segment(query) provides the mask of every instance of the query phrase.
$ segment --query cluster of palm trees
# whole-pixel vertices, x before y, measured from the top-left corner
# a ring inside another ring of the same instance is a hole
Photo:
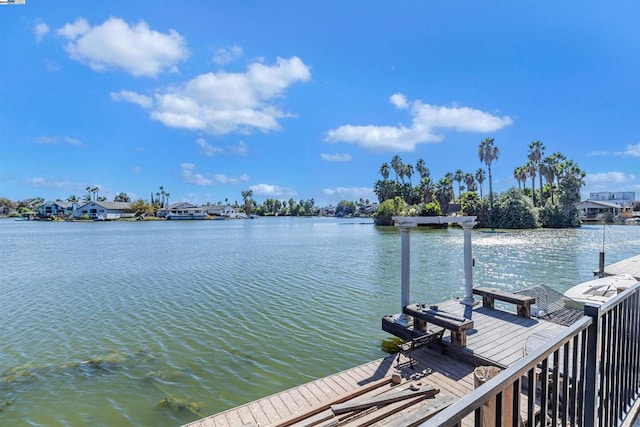
[[[557,152],[545,157],[546,146],[541,141],[534,141],[529,144],[527,163],[514,169],[513,175],[517,182],[519,189],[526,190],[527,179],[531,178],[531,194],[533,205],[539,207],[545,207],[545,189],[548,193],[552,206],[556,203],[554,192],[557,188],[562,190],[564,204],[579,201],[579,192],[584,183],[585,172],[581,170],[576,163],[568,159],[561,153]],[[540,178],[538,191],[536,191],[536,177]],[[548,186],[543,186],[543,177]]]
[[[169,201],[170,193],[165,191],[163,186],[161,185],[158,192],[155,193],[155,200],[153,192],[151,195],[151,205],[159,209],[166,209],[169,205]]]
[[[444,212],[451,201],[456,199],[453,183],[457,181],[458,198],[460,198],[464,190],[471,192],[480,191],[480,197],[483,197],[483,184],[487,178],[484,168],[479,168],[473,173],[466,173],[459,169],[453,173],[449,172],[438,181],[434,181],[431,177],[430,171],[423,159],[419,159],[415,165],[404,163],[399,156],[395,155],[389,163],[383,163],[379,169],[383,179],[375,182],[374,191],[380,203],[386,200],[399,196],[409,205],[413,205],[423,203],[427,204],[436,201]],[[480,145],[479,153],[480,159],[489,167],[490,199],[493,200],[493,195],[491,179],[491,164],[498,156],[498,150],[493,143],[493,138],[487,138]],[[415,188],[411,180],[416,171],[421,179]],[[394,180],[388,179],[392,169],[396,175]]]
[[[478,149],[479,159],[488,169],[479,168],[473,173],[466,173],[458,168],[454,173],[450,172],[436,182],[432,180],[429,169],[422,158],[418,160],[415,167],[411,164],[404,164],[398,155],[393,156],[390,163],[383,163],[380,168],[381,180],[376,181],[373,189],[380,202],[400,196],[406,204],[413,205],[437,201],[442,212],[446,212],[451,201],[456,200],[453,183],[457,182],[457,199],[460,200],[464,192],[479,193],[479,198],[483,199],[483,184],[488,176],[489,188],[489,206],[493,211],[494,195],[492,181],[492,164],[499,158],[499,150],[493,138],[486,138],[480,142]],[[539,140],[529,144],[528,163],[515,169],[514,175],[521,190],[525,190],[524,185],[527,179],[531,177],[531,194],[534,206],[543,207],[546,193],[551,197],[551,205],[555,205],[554,189],[559,189],[564,198],[560,201],[566,206],[580,200],[580,189],[584,184],[585,173],[573,162],[560,153],[544,156],[546,147]],[[411,180],[416,171],[420,177],[420,182],[414,187]],[[536,194],[535,177],[539,177],[539,190]],[[395,179],[388,179],[392,170],[395,174]],[[547,187],[543,186],[543,177],[547,182]]]

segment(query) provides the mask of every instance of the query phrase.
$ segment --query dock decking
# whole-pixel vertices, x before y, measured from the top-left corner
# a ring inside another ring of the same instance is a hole
[[[604,275],[608,276],[613,275],[624,274],[628,274],[632,276],[637,280],[640,281],[640,255],[617,262],[605,267],[604,271]],[[597,274],[597,270],[593,273]]]
[[[393,355],[283,391],[253,402],[210,416],[186,425],[190,427],[262,426],[361,425],[405,425],[413,415],[434,413],[474,390],[474,369],[481,365],[508,366],[520,359],[529,351],[540,346],[566,327],[540,319],[520,317],[513,313],[504,310],[483,307],[478,304],[472,308],[461,304],[457,299],[437,304],[439,309],[462,316],[471,316],[475,327],[467,332],[467,347],[457,348],[450,344],[450,336],[445,332],[442,344],[435,344],[428,348],[418,348],[411,353],[414,369],[410,368],[409,357]],[[423,386],[431,385],[440,390],[433,398],[414,397],[385,406],[375,406],[363,411],[339,416],[328,412],[333,404],[389,394],[408,387],[417,381]],[[402,379],[401,384],[395,384],[391,381],[393,373],[398,373]]]

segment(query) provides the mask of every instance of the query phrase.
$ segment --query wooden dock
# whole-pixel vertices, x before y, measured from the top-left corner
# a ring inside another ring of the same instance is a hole
[[[604,271],[604,275],[607,276],[623,274],[628,274],[632,276],[637,280],[640,281],[640,255],[639,255],[617,262],[605,267]],[[597,270],[593,273],[597,275]]]
[[[473,307],[462,305],[457,299],[438,303],[438,309],[473,319],[474,327],[467,332],[467,347],[451,346],[450,335],[445,332],[441,343],[419,348],[409,354],[393,355],[326,377],[202,419],[188,425],[189,427],[346,425],[353,426],[376,425],[409,425],[420,422],[474,390],[474,369],[482,365],[491,365],[503,368],[509,366],[534,349],[543,345],[567,327],[536,318],[524,318],[506,310],[483,307],[479,304]],[[393,403],[367,406],[367,401],[372,402],[416,388],[430,387],[439,390],[435,396],[411,395]],[[358,410],[341,413],[334,413],[339,403]],[[399,374],[400,383],[392,381],[393,374]]]

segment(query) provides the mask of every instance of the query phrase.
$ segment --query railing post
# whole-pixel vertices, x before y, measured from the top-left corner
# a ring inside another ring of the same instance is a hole
[[[584,308],[585,315],[592,318],[592,322],[588,329],[588,335],[586,352],[587,352],[585,372],[586,373],[585,384],[584,409],[584,416],[583,418],[585,427],[594,427],[597,423],[598,410],[597,403],[599,365],[600,347],[600,306],[586,304]]]

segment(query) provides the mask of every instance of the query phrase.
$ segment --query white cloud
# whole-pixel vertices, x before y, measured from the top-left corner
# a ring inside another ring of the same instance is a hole
[[[258,184],[249,187],[253,192],[254,196],[275,197],[293,197],[298,194],[291,188],[268,184]]]
[[[144,95],[139,94],[135,92],[123,90],[119,92],[111,92],[110,95],[111,99],[118,102],[123,101],[127,101],[138,105],[143,108],[147,109],[151,107],[153,102],[152,98]]]
[[[184,182],[196,185],[203,186],[209,186],[213,185],[213,179],[207,178],[203,175],[195,172],[195,165],[191,163],[183,163],[180,165],[181,171],[180,175]]]
[[[272,66],[256,63],[250,65],[246,73],[228,73],[224,72],[202,74],[180,86],[172,86],[156,93],[151,108],[151,118],[171,127],[202,131],[215,135],[222,135],[235,132],[248,134],[254,131],[266,132],[280,129],[278,119],[291,116],[272,105],[273,101],[282,95],[289,86],[300,81],[308,81],[310,77],[310,70],[298,57],[287,59],[278,58],[276,64]],[[129,91],[125,97],[121,91],[118,99],[134,102],[142,96]]]
[[[359,200],[360,198],[367,199],[371,201],[377,201],[377,197],[374,193],[372,187],[339,187],[335,189],[323,189],[322,192],[325,195],[336,200]]]
[[[200,138],[196,139],[196,143],[200,146],[202,150],[202,154],[208,157],[212,157],[216,155],[215,154],[224,152],[225,151],[221,148],[210,144],[203,138]]]
[[[623,153],[624,155],[634,157],[640,157],[640,143],[633,145],[627,145],[626,149]]]
[[[186,163],[186,162],[179,165],[181,170],[180,175],[184,182],[201,186],[211,186],[217,183],[224,184],[233,184],[233,185],[249,181],[249,175],[244,174],[239,177],[233,177],[222,174],[203,175],[195,172],[196,166],[192,163]]]
[[[243,52],[242,48],[235,45],[228,49],[221,48],[217,50],[214,55],[213,60],[216,64],[220,65],[224,65],[230,63],[234,61],[242,56]]]
[[[239,141],[238,143],[229,147],[230,150],[239,155],[245,155],[248,153],[249,149],[248,145],[243,141]]]
[[[408,101],[405,95],[400,93],[395,93],[397,94],[393,94],[390,98],[391,103],[399,109],[406,109],[409,105]]]
[[[326,153],[321,153],[321,158],[326,161],[335,162],[348,162],[352,159],[351,155],[347,153],[343,154],[337,153],[332,154]]]
[[[84,147],[85,145],[83,142],[75,138],[69,137],[61,137],[63,138],[48,136],[40,136],[35,138],[35,142],[38,144],[65,144],[74,146],[79,147]]]
[[[390,101],[397,109],[407,109],[412,117],[412,123],[409,128],[403,125],[393,126],[359,125],[344,125],[328,131],[325,141],[330,142],[341,142],[352,143],[374,151],[411,151],[415,149],[416,144],[438,142],[444,140],[444,135],[437,133],[438,129],[462,132],[479,132],[484,133],[496,131],[514,123],[509,116],[498,117],[480,110],[464,107],[455,106],[451,107],[437,106],[426,104],[419,100],[409,102],[403,94],[396,93],[390,97]]]
[[[63,140],[65,143],[74,146],[83,147],[84,145],[82,142],[74,138],[68,137],[64,137]]]
[[[215,174],[214,173],[213,178],[216,182],[223,184],[238,184],[242,182],[246,182],[250,179],[248,175],[244,174],[237,178],[228,176],[223,174]]]
[[[586,185],[590,187],[597,187],[597,188],[609,186],[622,184],[632,182],[636,179],[636,176],[632,174],[628,174],[621,172],[609,172],[603,173],[587,174],[584,179]]]
[[[96,71],[106,71],[110,69],[121,69],[135,76],[156,76],[164,70],[177,71],[177,63],[186,59],[189,54],[185,40],[176,31],[170,30],[167,35],[150,29],[147,23],[143,21],[131,26],[119,18],[109,18],[103,24],[91,27],[84,18],[79,18],[73,23],[68,23],[63,27],[57,30],[58,34],[69,40],[65,48],[70,58],[86,64]]]
[[[44,37],[48,33],[50,29],[48,25],[44,23],[40,22],[35,25],[33,30],[35,35],[37,43],[41,42]]]
[[[37,178],[33,178],[27,181],[27,184],[34,187],[53,189],[60,190],[66,190],[75,192],[84,191],[87,185],[83,183],[65,180],[52,180],[44,178],[38,177]]]

